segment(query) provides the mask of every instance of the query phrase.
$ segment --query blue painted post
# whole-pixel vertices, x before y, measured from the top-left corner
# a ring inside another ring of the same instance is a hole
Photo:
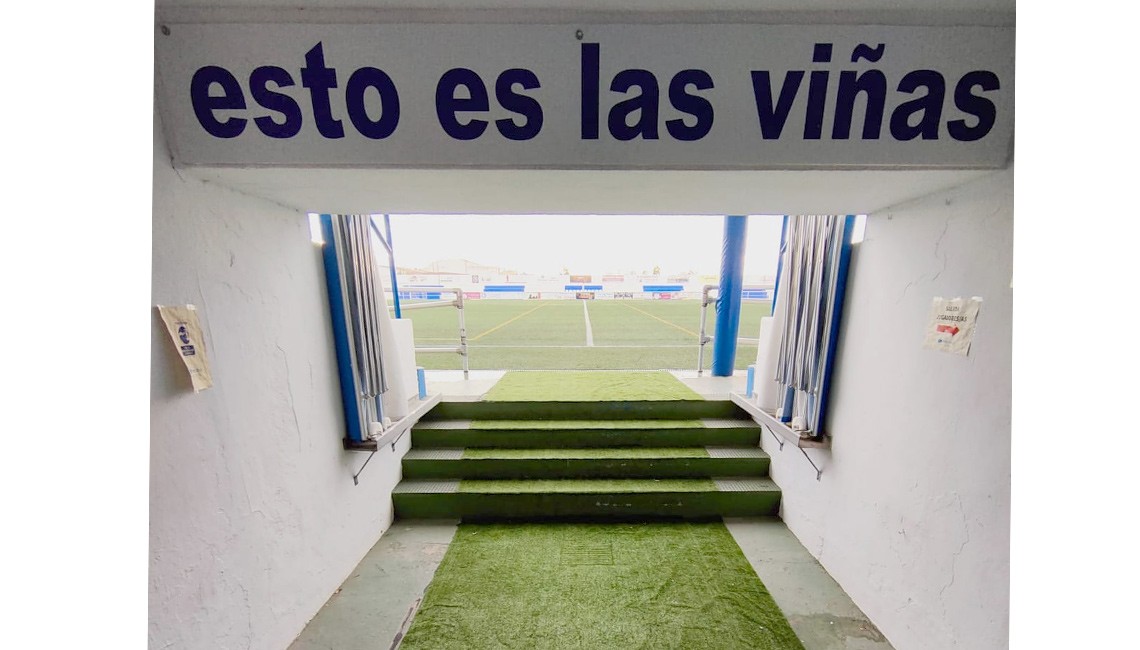
[[[843,309],[846,285],[848,277],[852,247],[851,241],[856,221],[856,215],[846,215],[842,233],[842,244],[837,275],[837,282],[835,291],[833,311],[835,315],[828,334],[829,340],[828,353],[824,363],[823,374],[819,399],[819,413],[817,419],[818,434],[822,429],[829,397],[831,374],[838,342],[838,336]]]
[[[790,216],[784,214],[781,237],[775,287],[773,294],[771,309],[772,314],[774,317],[777,299],[780,289],[780,283],[782,276],[782,266],[788,243],[787,239],[790,223]],[[779,408],[777,414],[780,422],[789,423],[792,418],[791,410],[794,397],[794,389],[790,388],[785,388],[784,400],[781,403],[783,408]]]
[[[745,393],[747,398],[752,398],[755,384],[755,364],[750,364],[747,368]]]
[[[402,318],[400,305],[396,266],[394,258],[394,248],[390,223],[389,215],[385,214],[384,217],[390,266],[390,275],[392,286],[395,317],[398,319]]]
[[[427,398],[426,380],[425,369],[422,367],[417,367],[418,397],[421,401]]]
[[[725,217],[721,275],[716,313],[716,319],[712,371],[713,376],[732,376],[735,359],[740,312],[742,299],[744,250],[746,239],[747,216],[730,215]]]
[[[789,226],[789,216],[784,214],[779,248],[777,270],[774,288],[772,294],[771,311],[770,315],[774,316],[778,295],[782,273],[782,266],[787,244],[787,237]]]
[[[332,216],[328,214],[320,214],[320,222],[324,242],[322,253],[329,302],[341,393],[348,438],[355,442],[362,442],[363,438],[359,406],[357,400],[357,389],[351,362],[350,339],[343,298],[332,224]]]

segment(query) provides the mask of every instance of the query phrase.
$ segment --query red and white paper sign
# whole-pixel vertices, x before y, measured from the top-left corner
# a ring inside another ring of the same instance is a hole
[[[926,328],[923,348],[932,349],[967,356],[970,348],[982,299],[978,297],[948,299],[934,297],[929,321]]]

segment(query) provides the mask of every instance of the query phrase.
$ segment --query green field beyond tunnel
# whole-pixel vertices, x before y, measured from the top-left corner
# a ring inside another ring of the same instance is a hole
[[[700,300],[482,300],[465,301],[470,369],[697,369]],[[454,308],[408,310],[402,316],[413,321],[416,346],[445,346],[458,344],[458,313]],[[757,338],[761,318],[770,314],[770,302],[746,301],[742,305],[739,334],[746,338]],[[462,365],[457,353],[417,354],[417,364],[429,369],[459,369]],[[734,367],[742,370],[756,359],[756,344],[738,344]],[[706,336],[713,336],[715,326],[715,307],[707,307]],[[711,368],[713,342],[705,346],[704,368]]]
[[[510,372],[503,376],[483,398],[488,401],[619,401],[642,400],[699,400],[703,398],[669,373],[660,371],[646,372],[606,372],[572,371],[548,372]]]

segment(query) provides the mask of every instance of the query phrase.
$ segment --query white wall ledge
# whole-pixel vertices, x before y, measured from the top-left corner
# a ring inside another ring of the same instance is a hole
[[[756,422],[769,428],[774,434],[785,442],[789,442],[800,448],[811,448],[826,449],[830,448],[830,437],[825,435],[819,440],[808,438],[803,438],[775,416],[774,412],[769,412],[762,409],[754,402],[743,395],[734,392],[730,394],[730,400],[750,414]]]
[[[399,438],[403,435],[430,410],[442,400],[442,394],[436,393],[422,400],[415,397],[409,400],[409,406],[410,410],[408,414],[393,424],[374,440],[366,440],[360,443],[356,443],[345,437],[344,441],[345,450],[356,451],[375,451],[387,444],[395,445]]]

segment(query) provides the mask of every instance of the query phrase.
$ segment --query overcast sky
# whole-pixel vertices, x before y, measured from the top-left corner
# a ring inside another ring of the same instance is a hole
[[[391,215],[396,265],[403,267],[423,267],[438,259],[461,258],[486,265],[535,274],[559,274],[564,266],[573,274],[593,274],[650,271],[656,264],[664,275],[692,271],[701,274],[717,274],[720,268],[724,221],[723,216],[502,215]],[[753,216],[748,219],[745,276],[774,275],[782,221],[780,216]]]

